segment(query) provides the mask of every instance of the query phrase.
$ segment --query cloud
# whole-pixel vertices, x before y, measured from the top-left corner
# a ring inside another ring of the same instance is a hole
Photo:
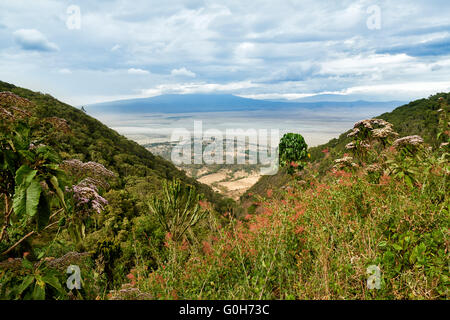
[[[383,95],[386,97],[391,97],[400,94],[420,97],[424,97],[439,92],[446,92],[450,91],[450,81],[430,82],[410,81],[412,82],[406,82],[383,84],[367,85],[350,87],[342,90],[332,91],[326,91],[311,93],[275,93],[253,94],[240,94],[239,96],[256,99],[262,99],[277,100],[279,99],[292,100],[323,95],[330,95],[367,97],[371,97],[379,95]]]
[[[320,67],[317,63],[310,61],[305,62],[292,64],[288,67],[273,71],[273,74],[267,77],[263,77],[260,82],[265,83],[290,82],[307,80],[307,79],[317,75],[320,71]]]
[[[417,81],[413,81],[409,82],[391,83],[373,85],[368,85],[351,87],[343,90],[329,93],[334,94],[340,94],[344,95],[355,94],[362,94],[360,93],[369,94],[396,94],[400,93],[409,94],[419,94],[422,96],[426,96],[438,92],[446,92],[450,91],[450,81],[429,82]]]
[[[450,55],[450,36],[446,36],[426,41],[424,41],[417,43],[396,46],[386,49],[379,50],[380,53],[391,53],[389,54],[405,53],[411,56],[419,57],[424,56],[429,56]]]
[[[128,74],[137,75],[146,75],[150,73],[146,70],[141,69],[137,68],[131,68],[127,70]]]
[[[174,69],[171,71],[171,75],[176,76],[194,77],[196,77],[196,74],[193,72],[189,70],[184,67],[183,67],[179,69]]]
[[[244,94],[238,95],[245,98],[257,99],[268,100],[278,100],[283,99],[288,100],[292,100],[315,96],[319,94],[311,93],[284,93],[286,94],[280,93],[267,93],[263,94]]]
[[[159,85],[153,88],[145,89],[141,91],[142,95],[147,96],[153,96],[172,93],[181,94],[204,93],[220,92],[224,93],[235,92],[233,91],[254,87],[258,85],[251,82],[245,81],[243,82],[234,82],[221,84],[215,83],[193,83],[171,84],[167,84]]]
[[[26,50],[39,51],[58,51],[59,47],[54,43],[50,42],[41,32],[35,29],[19,29],[13,33],[15,41],[20,45],[22,49]]]
[[[361,54],[332,59],[321,63],[321,69],[320,73],[337,75],[362,73],[367,74],[381,70],[384,68],[392,68],[400,65],[404,65],[413,61],[413,58],[403,53],[397,54],[375,54],[365,55]]]
[[[91,103],[90,99],[113,99],[118,96],[137,95],[146,90],[153,94],[168,92],[223,92],[256,97],[295,99],[321,92],[343,92],[367,86],[381,86],[376,90],[367,88],[366,92],[373,95],[373,99],[386,100],[386,94],[395,95],[389,88],[390,84],[407,85],[412,80],[433,85],[447,80],[450,73],[449,22],[450,0],[416,0],[378,1],[381,11],[381,30],[368,30],[366,22],[369,16],[367,9],[375,1],[367,0],[351,0],[333,1],[299,0],[259,1],[257,6],[247,1],[237,0],[174,0],[162,2],[155,6],[152,0],[136,0],[129,4],[124,0],[83,1],[82,30],[70,31],[66,29],[67,5],[64,1],[43,0],[38,1],[0,1],[1,24],[8,27],[0,30],[0,79],[25,85],[31,84],[30,88],[40,90],[52,90],[64,100],[76,100],[78,104]],[[407,100],[422,92],[416,85],[413,90],[398,90],[395,100]],[[59,68],[73,70],[72,76],[60,77]],[[35,51],[49,51],[53,54],[35,56]]]
[[[67,74],[65,75],[69,74],[72,74],[72,71],[71,70],[66,68],[61,68],[63,69],[59,69],[58,72],[61,74]]]
[[[413,36],[418,35],[439,33],[444,32],[448,32],[450,29],[450,24],[443,24],[441,25],[428,26],[424,27],[422,26],[417,28],[413,27],[414,28],[408,28],[403,31],[400,31],[395,34],[397,36]]]
[[[111,48],[111,52],[112,50],[113,52],[118,50],[122,47],[118,44],[116,44]]]

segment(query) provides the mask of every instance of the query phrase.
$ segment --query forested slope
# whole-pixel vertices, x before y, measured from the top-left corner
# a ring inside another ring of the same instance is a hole
[[[32,102],[32,114],[40,119],[56,117],[66,120],[71,132],[55,132],[51,135],[47,134],[46,142],[59,152],[63,159],[77,159],[83,161],[94,161],[99,163],[118,174],[118,183],[117,188],[122,188],[130,181],[138,180],[147,184],[145,188],[148,192],[159,192],[162,180],[177,178],[188,184],[192,184],[211,201],[219,205],[224,202],[221,196],[213,191],[209,186],[202,184],[187,176],[170,162],[158,156],[154,155],[143,147],[119,134],[105,125],[78,109],[59,101],[48,94],[44,94],[15,86],[5,82],[0,81],[0,92],[9,91]]]

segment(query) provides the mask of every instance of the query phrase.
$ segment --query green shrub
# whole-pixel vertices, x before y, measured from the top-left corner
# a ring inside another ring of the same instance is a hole
[[[308,156],[307,149],[307,145],[304,139],[300,134],[292,133],[286,133],[281,139],[279,145],[279,160],[281,166],[288,166],[289,173],[294,173],[295,169],[299,170],[303,169],[304,165],[304,161]]]

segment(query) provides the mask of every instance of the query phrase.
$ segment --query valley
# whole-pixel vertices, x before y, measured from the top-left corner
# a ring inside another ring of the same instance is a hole
[[[204,184],[210,186],[213,190],[233,199],[237,200],[253,185],[258,181],[261,176],[261,165],[257,164],[214,164],[210,165],[206,164],[177,164],[177,168],[185,172],[188,176],[193,178]],[[144,146],[149,151],[170,161],[171,159],[171,152],[176,143],[166,142],[145,144]],[[251,147],[248,143],[242,155],[247,155]],[[226,157],[226,152],[223,156]]]
[[[80,312],[88,300],[105,317],[104,310],[136,312],[138,308],[154,317],[161,312],[166,319],[215,318],[287,319],[302,316],[307,306],[313,312],[336,311],[344,301],[346,315],[355,313],[353,300],[399,301],[405,310],[416,313],[410,301],[450,300],[450,44],[450,0],[346,1],[278,0],[242,1],[190,0],[121,1],[20,0],[0,2],[0,264],[0,300],[4,316],[28,311],[35,317]],[[27,308],[24,300],[40,300],[51,308],[41,308],[34,302]],[[126,304],[130,300],[154,300],[147,302]],[[329,301],[330,309],[316,307]]]
[[[151,152],[171,161],[171,150],[177,144],[171,141],[171,136],[175,129],[181,128],[193,132],[194,121],[202,121],[203,130],[218,130],[224,133],[229,129],[279,130],[279,137],[288,132],[301,132],[309,146],[319,145],[339,136],[341,132],[351,127],[354,122],[394,109],[401,102],[369,102],[365,101],[339,102],[322,101],[318,102],[285,102],[248,99],[230,95],[203,94],[187,95],[168,95],[150,98],[107,102],[86,107],[87,113],[97,118],[118,132],[142,145]],[[240,165],[236,164],[202,165],[185,164],[176,166],[189,176],[211,187],[219,193],[236,200],[259,180],[261,165]],[[245,154],[248,154],[250,146],[246,146]]]
[[[156,131],[162,141],[138,144],[82,111],[49,96],[0,81],[0,111],[3,120],[0,124],[3,166],[0,170],[2,197],[0,219],[3,223],[0,246],[0,297],[7,299],[99,299],[122,300],[145,299],[338,299],[448,299],[448,293],[448,148],[449,144],[448,113],[450,93],[443,93],[414,101],[371,119],[356,122],[353,127],[344,121],[328,122],[322,119],[324,127],[345,127],[344,132],[324,144],[307,147],[301,134],[293,133],[283,136],[278,145],[283,165],[275,175],[261,175],[261,164],[195,164],[195,151],[185,164],[172,164],[172,148],[178,144]],[[86,288],[78,292],[61,286],[66,280],[64,271],[72,264],[80,267]],[[366,283],[368,266],[383,269],[380,291],[367,291]],[[224,156],[246,156],[256,147],[250,142],[245,148],[224,152]],[[203,140],[196,145],[204,157],[216,140]],[[197,140],[186,140],[184,144],[195,148]],[[261,284],[256,291],[252,283]],[[408,286],[412,281],[418,290]]]

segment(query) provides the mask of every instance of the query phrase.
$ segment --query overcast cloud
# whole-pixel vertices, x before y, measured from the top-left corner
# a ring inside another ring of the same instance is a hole
[[[0,1],[0,80],[49,93],[62,100],[77,105],[122,98],[150,96],[167,93],[221,92],[257,98],[294,99],[322,93],[348,95],[358,99],[381,100],[408,100],[426,96],[441,91],[450,91],[450,0],[345,1],[292,0],[262,1],[245,1],[239,0],[215,1],[198,0],[186,1],[103,0],[99,1],[24,0]],[[77,28],[76,12],[72,4],[80,9],[80,29]],[[382,19],[378,29],[375,20],[378,8]]]

